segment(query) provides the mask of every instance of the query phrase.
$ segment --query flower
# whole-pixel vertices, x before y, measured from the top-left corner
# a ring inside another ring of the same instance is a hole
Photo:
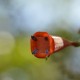
[[[38,32],[34,33],[31,37],[31,51],[34,56],[38,58],[44,58],[48,57],[54,52],[55,46],[53,38],[50,36],[52,35],[50,35],[46,32]]]

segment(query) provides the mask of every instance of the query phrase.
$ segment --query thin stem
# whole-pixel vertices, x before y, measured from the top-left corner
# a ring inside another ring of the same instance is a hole
[[[72,42],[71,44],[75,47],[80,47],[80,41],[76,41],[78,42]]]

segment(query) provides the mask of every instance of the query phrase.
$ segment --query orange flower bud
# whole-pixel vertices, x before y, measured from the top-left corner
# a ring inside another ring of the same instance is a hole
[[[56,36],[52,36],[50,35],[46,32],[38,32],[34,33],[31,37],[31,51],[34,56],[38,58],[44,58],[48,57],[52,54],[58,51],[63,49],[64,48],[68,46],[75,46],[75,47],[79,45],[79,44],[75,42],[71,42],[60,37]]]
[[[33,55],[39,58],[44,58],[49,56],[54,52],[55,44],[53,38],[46,32],[36,32],[33,36],[35,37],[31,37],[31,51]]]

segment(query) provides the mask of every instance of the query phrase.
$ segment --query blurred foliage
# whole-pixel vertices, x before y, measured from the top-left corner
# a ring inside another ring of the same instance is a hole
[[[67,48],[66,48],[63,50],[50,56],[47,61],[44,59],[39,59],[35,57],[31,54],[30,47],[30,37],[29,37],[25,35],[23,34],[25,33],[22,33],[18,35],[15,38],[15,47],[13,51],[9,54],[4,55],[0,55],[0,71],[1,75],[7,79],[4,79],[6,80],[8,79],[4,76],[8,74],[10,74],[7,76],[15,79],[13,80],[64,80],[65,76],[63,76],[69,73],[69,76],[72,78],[71,75],[72,77],[72,74],[66,70],[64,63],[65,59],[68,59],[69,55],[70,56],[72,49],[71,47]],[[57,33],[53,35],[58,35],[70,40],[74,39],[74,35],[69,32],[65,30],[59,29],[58,29],[54,32]],[[0,80],[3,80],[4,80],[1,76]],[[4,72],[6,72],[5,75],[4,74],[3,76]],[[25,79],[23,79],[23,77],[24,76]],[[23,73],[23,76],[21,76],[22,75]],[[21,77],[22,79],[19,78]]]

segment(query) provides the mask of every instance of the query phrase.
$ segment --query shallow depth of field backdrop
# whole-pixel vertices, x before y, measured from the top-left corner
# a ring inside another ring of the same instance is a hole
[[[75,41],[80,40],[80,35],[78,32],[80,28],[80,0],[0,0],[0,80],[80,80],[80,46],[79,48],[69,47],[57,53],[50,56],[47,61],[44,59],[39,59],[35,57],[31,54],[30,47],[30,37],[34,32],[39,31],[46,31],[53,35],[58,35],[67,39]]]

